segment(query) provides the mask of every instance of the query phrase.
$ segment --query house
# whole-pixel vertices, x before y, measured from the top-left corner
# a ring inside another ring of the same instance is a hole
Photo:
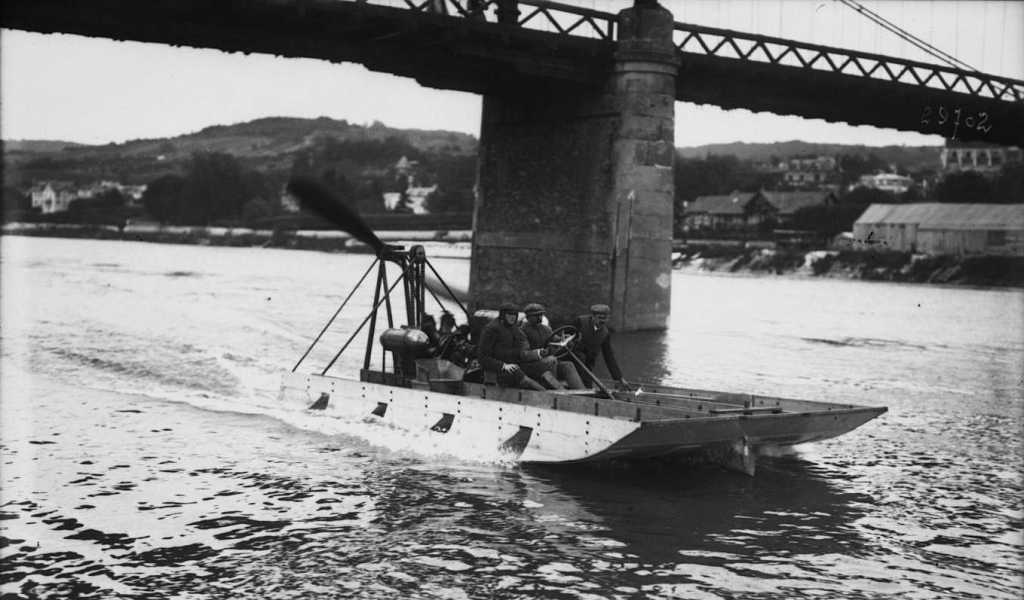
[[[881,173],[883,174],[867,175],[861,176],[857,186],[873,188],[878,189],[896,194],[901,194],[907,192],[915,183],[912,178],[892,173]]]
[[[402,177],[400,176],[410,177],[414,175],[419,165],[419,161],[411,161],[404,155],[396,162],[395,166],[396,176]]]
[[[884,250],[932,254],[1005,254],[1024,255],[1024,204],[984,204],[916,203],[912,204],[872,204],[853,224],[854,249],[877,251]]]
[[[784,169],[783,181],[791,187],[800,188],[833,189],[838,190],[841,183],[841,170],[838,162],[835,158],[827,156],[820,156],[813,158],[796,158],[785,161],[782,165]]]
[[[711,229],[742,229],[757,226],[774,218],[777,210],[768,200],[762,192],[743,192],[735,191],[727,195],[716,195],[700,196],[685,205],[684,212],[684,223],[690,230]]]
[[[408,203],[414,214],[425,214],[429,213],[428,206],[428,201],[431,195],[437,192],[438,186],[435,184],[428,187],[409,187],[406,191],[406,195]]]
[[[1006,162],[1023,159],[1021,149],[1017,147],[1004,147],[982,142],[968,142],[957,140],[949,140],[940,155],[943,172],[950,173],[969,171],[973,171],[988,175],[998,172]]]
[[[435,183],[434,185],[427,187],[409,187],[405,190],[403,203],[403,194],[399,192],[389,192],[383,194],[385,207],[386,211],[394,211],[399,209],[401,204],[402,212],[410,212],[413,214],[429,214],[428,203],[429,197],[437,191],[438,187]]]
[[[50,181],[36,183],[31,190],[32,208],[37,209],[43,214],[49,214],[68,210],[70,203],[78,197],[77,191],[70,182]]]
[[[833,190],[819,190],[817,191],[774,192],[763,192],[766,198],[776,209],[775,219],[780,226],[792,224],[795,212],[802,208],[816,206],[833,206],[838,204],[838,197]]]
[[[94,182],[77,190],[77,198],[94,198],[104,194],[112,190],[118,191],[124,198],[127,205],[132,206],[137,206],[141,205],[141,200],[147,186],[145,185],[128,185],[113,181],[104,180]]]
[[[279,203],[281,210],[287,213],[298,213],[301,209],[301,204],[299,198],[291,193],[286,189],[282,189],[279,198]]]

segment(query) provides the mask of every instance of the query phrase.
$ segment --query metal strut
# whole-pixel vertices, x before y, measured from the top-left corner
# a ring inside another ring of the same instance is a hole
[[[424,247],[416,245],[407,250],[401,247],[386,245],[323,329],[293,368],[293,373],[308,356],[364,281],[374,266],[379,266],[372,309],[320,374],[325,375],[369,321],[368,337],[363,368],[369,370],[377,318],[380,306],[386,305],[388,328],[395,328],[391,302],[391,294],[399,283],[403,283],[407,322],[410,328],[422,329],[426,315],[426,292],[430,292],[431,296],[443,310],[444,305],[426,282],[426,271],[427,267],[464,312],[468,315],[464,306],[426,258]],[[386,266],[387,261],[398,265],[403,270],[397,279],[389,285]]]
[[[349,301],[356,291],[362,284],[371,270],[380,261],[379,255],[363,275],[342,303],[337,310],[293,368],[292,372],[296,371],[303,361],[309,354],[325,333]]]

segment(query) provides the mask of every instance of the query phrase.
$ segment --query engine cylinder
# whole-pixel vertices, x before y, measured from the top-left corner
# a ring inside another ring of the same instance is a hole
[[[409,329],[389,328],[380,335],[380,341],[385,350],[391,351],[403,355],[407,355],[422,356],[427,354],[430,344],[429,339],[426,333],[418,329]]]

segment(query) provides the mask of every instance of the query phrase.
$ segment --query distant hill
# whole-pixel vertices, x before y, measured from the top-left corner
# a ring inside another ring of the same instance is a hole
[[[144,184],[162,175],[175,171],[196,152],[217,152],[233,155],[247,166],[268,174],[288,173],[298,152],[314,147],[327,137],[342,141],[361,141],[399,138],[413,148],[434,155],[475,156],[479,142],[474,136],[456,132],[391,128],[379,122],[364,126],[324,117],[313,119],[270,117],[243,123],[208,127],[200,131],[169,138],[131,140],[121,144],[89,145],[42,141],[4,141],[4,183],[23,185],[26,180],[60,179],[79,181],[110,179],[133,184]]]
[[[678,154],[685,158],[703,158],[709,154],[718,155],[735,155],[738,159],[759,162],[767,162],[773,157],[786,157],[827,155],[834,156],[841,154],[866,156],[873,154],[890,163],[899,164],[912,169],[916,167],[937,167],[942,146],[890,146],[876,147],[861,145],[814,143],[799,141],[770,143],[743,143],[713,144],[694,147],[677,147]]]
[[[431,152],[445,152],[453,154],[470,154],[476,152],[478,143],[475,137],[467,134],[444,131],[411,130],[392,128],[378,122],[366,127],[324,117],[312,119],[272,117],[231,125],[210,126],[198,132],[167,139],[130,141],[123,144],[123,151],[133,154],[165,151],[191,153],[198,150],[224,152],[240,157],[275,156],[292,153],[310,146],[317,138],[327,136],[342,140],[381,140],[398,136],[420,150]]]
[[[17,152],[38,153],[59,152],[67,148],[81,147],[85,145],[73,142],[57,141],[23,140],[8,140],[3,142],[3,152]]]
[[[24,185],[25,180],[60,179],[84,182],[97,179],[110,179],[132,184],[142,184],[178,169],[195,152],[220,152],[233,155],[249,167],[268,174],[283,174],[289,171],[296,155],[329,137],[341,141],[361,141],[400,138],[408,145],[435,156],[475,156],[479,143],[474,136],[458,132],[391,128],[379,122],[366,126],[323,117],[315,119],[268,117],[238,124],[210,126],[200,131],[167,138],[131,140],[121,144],[89,145],[58,141],[12,140],[3,142],[4,183]],[[861,145],[830,144],[790,141],[775,143],[730,143],[677,148],[678,155],[688,158],[703,158],[709,154],[734,155],[743,160],[768,163],[772,157],[785,158],[804,156],[854,154],[866,156],[873,154],[885,161],[912,170],[938,168],[940,146],[907,147],[903,146],[872,147]]]
[[[424,151],[463,154],[476,153],[478,143],[475,137],[468,134],[437,130],[398,129],[376,122],[366,127],[324,117],[313,119],[269,117],[243,123],[207,127],[198,132],[165,138],[131,140],[121,144],[91,145],[57,141],[18,140],[4,141],[4,152],[22,152],[41,153],[58,152],[68,148],[83,151],[137,155],[165,151],[189,152],[197,150],[226,152],[237,156],[287,153],[306,146],[318,136],[330,136],[344,140],[384,139],[397,136],[405,139],[412,145]]]

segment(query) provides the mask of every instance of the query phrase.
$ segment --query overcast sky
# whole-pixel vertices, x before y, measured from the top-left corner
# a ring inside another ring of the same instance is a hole
[[[0,31],[0,137],[6,140],[35,139],[70,141],[95,144],[187,134],[212,125],[239,123],[267,116],[328,117],[365,125],[378,120],[391,127],[450,130],[479,135],[480,99],[474,95],[423,88],[411,80],[371,72],[357,65],[339,65],[308,59],[289,59],[52,34],[46,35],[4,30]],[[661,0],[682,21],[937,63],[837,0]],[[982,71],[1024,80],[1024,1],[864,1],[860,4],[928,43]],[[942,138],[875,128],[828,124],[820,121],[677,103],[676,145],[687,146],[727,142],[808,141],[876,145],[940,145]],[[581,0],[571,3],[614,13],[631,5],[632,0]]]

